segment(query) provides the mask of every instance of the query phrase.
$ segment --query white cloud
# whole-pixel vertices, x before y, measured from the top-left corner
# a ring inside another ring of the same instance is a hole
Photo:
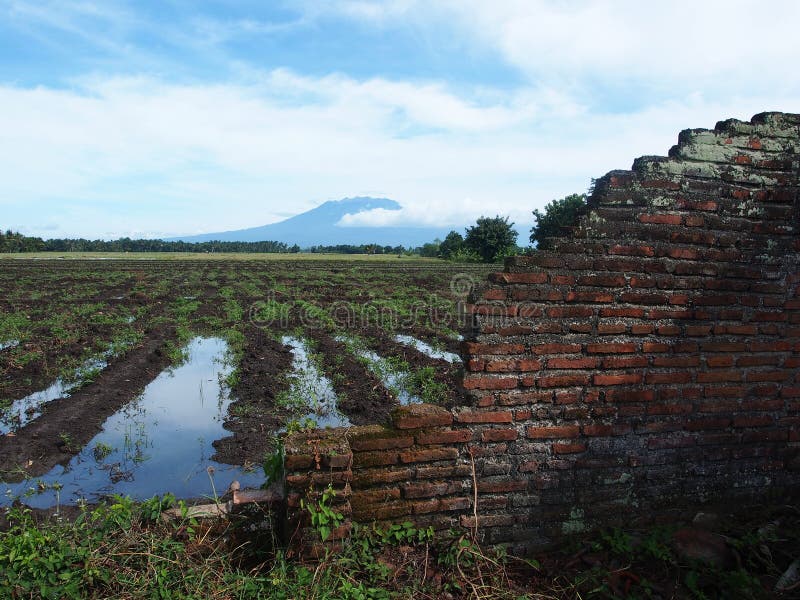
[[[705,89],[709,96],[768,84],[778,92],[797,91],[800,83],[794,66],[800,58],[796,29],[800,18],[800,4],[792,0],[676,0],[669,2],[643,2],[639,0],[592,1],[528,0],[441,0],[435,3],[422,0],[361,1],[300,3],[310,18],[332,13],[380,27],[412,27],[449,36],[460,36],[466,46],[496,52],[509,64],[518,68],[530,81],[582,93],[588,102],[596,88],[612,88],[606,94],[633,88],[661,94],[663,98]]]
[[[712,101],[698,94],[660,103],[631,114],[592,114],[567,97],[562,104],[547,91],[531,88],[504,95],[478,90],[468,98],[439,83],[415,83],[375,78],[361,81],[340,75],[312,78],[281,70],[263,74],[248,84],[180,85],[151,78],[96,78],[79,81],[72,90],[0,86],[0,126],[5,142],[0,148],[0,208],[19,224],[26,209],[37,221],[59,222],[61,232],[41,231],[42,236],[114,236],[113,232],[196,233],[262,225],[308,209],[324,201],[378,190],[404,205],[401,211],[374,211],[346,217],[341,225],[414,224],[463,227],[479,216],[507,215],[523,228],[531,222],[531,212],[554,198],[585,189],[590,180],[614,168],[627,168],[638,154],[664,154],[684,127],[712,127],[718,118],[747,118],[762,109],[798,106],[798,96],[738,97]]]

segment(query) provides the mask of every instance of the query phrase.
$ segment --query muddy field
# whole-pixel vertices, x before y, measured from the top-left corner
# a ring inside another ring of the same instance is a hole
[[[259,468],[280,431],[316,425],[381,423],[398,403],[425,401],[452,404],[457,400],[458,340],[461,328],[456,305],[473,283],[483,280],[492,267],[405,260],[194,260],[0,260],[0,437],[0,482],[31,481],[29,496],[52,485],[59,470],[70,472],[93,451],[93,474],[104,470],[112,477],[135,479],[139,462],[156,459],[160,451],[141,420],[138,437],[125,433],[125,447],[136,451],[130,470],[110,461],[114,444],[98,436],[115,416],[146,398],[160,377],[182,378],[182,364],[197,361],[188,348],[205,340],[219,340],[221,354],[208,358],[210,365],[224,363],[199,383],[199,396],[204,402],[204,388],[219,378],[218,417],[224,427],[211,442],[210,465],[241,465]],[[168,403],[180,403],[198,390],[168,392]]]

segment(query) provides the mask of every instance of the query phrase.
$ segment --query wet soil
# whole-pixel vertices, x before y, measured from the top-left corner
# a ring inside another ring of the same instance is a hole
[[[405,361],[414,370],[429,367],[434,367],[434,381],[444,384],[448,391],[441,399],[439,403],[448,408],[456,405],[458,400],[456,382],[457,376],[461,369],[461,365],[451,363],[443,359],[433,358],[415,348],[400,343],[391,338],[385,331],[375,328],[370,328],[362,332],[369,347],[383,357],[397,357]]]
[[[325,371],[332,375],[331,380],[339,398],[338,407],[350,420],[355,425],[382,423],[387,422],[392,409],[396,407],[398,403],[375,376],[355,357],[349,353],[344,345],[336,340],[323,330],[315,329],[308,332],[315,346],[315,351],[321,354]]]
[[[132,311],[144,307],[136,326],[145,329],[145,342],[112,361],[93,383],[66,398],[50,402],[39,417],[11,436],[0,437],[0,476],[12,481],[45,473],[57,464],[66,464],[101,428],[106,418],[135,398],[169,363],[164,343],[177,341],[175,332],[167,329],[162,318],[176,296],[195,295],[200,304],[191,317],[193,331],[220,320],[226,328],[237,327],[246,337],[238,384],[232,391],[233,402],[224,426],[232,434],[215,442],[215,461],[236,465],[261,462],[272,447],[274,435],[292,416],[274,401],[287,388],[293,353],[276,339],[301,324],[293,313],[285,331],[275,327],[270,332],[250,323],[229,322],[219,291],[224,286],[233,287],[246,320],[253,301],[271,298],[286,303],[305,298],[325,310],[344,300],[366,304],[410,285],[420,286],[420,301],[428,293],[448,297],[451,266],[444,265],[433,268],[414,265],[344,265],[340,262],[299,263],[160,261],[52,261],[3,263],[0,277],[5,283],[32,293],[16,295],[12,301],[0,296],[0,311],[33,315],[60,308],[63,294],[77,286],[93,286],[79,301],[107,304]],[[397,402],[379,380],[335,338],[335,333],[313,326],[303,327],[340,399],[338,407],[355,425],[385,422]],[[36,329],[24,343],[26,352],[39,351],[41,356],[24,365],[11,364],[9,357],[0,357],[0,386],[4,397],[21,398],[52,383],[59,356],[79,356],[101,341],[113,338],[113,326],[79,323],[75,340],[55,339],[46,328]],[[403,358],[414,369],[433,365],[437,379],[450,389],[445,405],[456,400],[453,383],[458,367],[396,342],[383,330],[358,322],[354,332],[361,338],[372,338],[373,349],[382,356]],[[402,332],[457,351],[458,342],[442,337],[435,324],[425,322],[404,327]],[[259,291],[235,287],[245,274]]]
[[[97,376],[96,380],[67,397],[55,400],[43,406],[41,416],[13,434],[0,437],[0,477],[11,482],[20,481],[26,477],[35,477],[47,473],[57,464],[66,465],[72,457],[100,431],[105,420],[138,395],[170,362],[164,344],[174,339],[175,331],[169,328],[150,331],[142,344],[114,360]]]
[[[264,331],[251,325],[245,332],[245,350],[239,367],[240,381],[232,390],[233,401],[229,408],[229,417],[223,425],[233,435],[215,441],[213,445],[216,451],[213,460],[229,464],[261,463],[266,455],[274,449],[274,434],[285,422],[287,415],[275,405],[276,397],[289,386],[284,377],[292,363],[292,352],[278,341],[266,335]]]

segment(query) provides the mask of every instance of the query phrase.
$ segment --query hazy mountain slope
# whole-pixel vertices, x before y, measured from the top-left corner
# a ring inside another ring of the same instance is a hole
[[[358,197],[334,201],[329,201],[313,209],[273,224],[239,230],[171,238],[189,242],[198,242],[215,240],[224,241],[260,241],[269,240],[295,244],[303,248],[315,245],[362,244],[376,243],[383,245],[414,247],[432,241],[437,237],[443,239],[452,228],[400,227],[344,227],[336,225],[344,215],[357,213],[378,208],[390,210],[400,210],[400,206],[396,201],[384,198]]]

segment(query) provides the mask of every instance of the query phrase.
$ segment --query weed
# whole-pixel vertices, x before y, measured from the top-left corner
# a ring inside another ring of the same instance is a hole
[[[301,508],[308,511],[311,519],[311,525],[317,532],[323,542],[329,538],[333,530],[337,528],[342,523],[344,516],[331,508],[331,500],[337,495],[330,484],[323,492],[319,501],[315,503],[306,501],[301,498]]]
[[[92,450],[94,458],[97,462],[102,462],[106,458],[112,453],[114,449],[110,445],[103,442],[96,442]]]

